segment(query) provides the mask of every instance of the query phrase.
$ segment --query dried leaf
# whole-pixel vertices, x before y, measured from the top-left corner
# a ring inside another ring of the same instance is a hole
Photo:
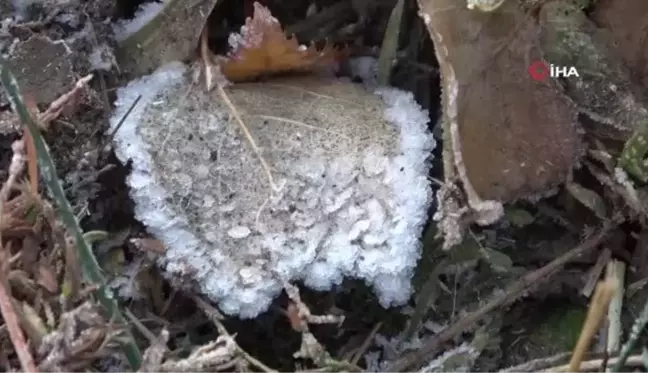
[[[90,74],[79,79],[71,90],[65,93],[52,102],[50,104],[47,110],[39,115],[39,124],[46,129],[50,122],[62,115],[69,117],[76,111],[83,95],[87,93],[89,83],[92,79],[94,75]]]
[[[19,315],[22,326],[34,344],[40,345],[42,338],[47,335],[49,331],[45,323],[39,315],[37,311],[31,306],[26,302],[20,303],[22,313]]]
[[[644,0],[626,0],[622,1],[606,0],[597,0],[595,8],[591,15],[591,19],[600,27],[604,27],[608,32],[617,47],[615,51],[620,54],[626,64],[642,82],[644,87],[648,87],[648,64],[645,63],[648,58],[648,51],[647,47],[648,40],[647,29],[648,25],[645,15],[648,14],[648,3]]]
[[[59,285],[57,279],[56,270],[50,263],[40,262],[38,266],[38,273],[37,282],[51,294],[57,294]]]
[[[491,13],[471,11],[455,0],[419,0],[422,16],[434,41],[442,75],[444,124],[449,130],[448,153],[454,157],[454,164],[463,183],[481,198],[488,200],[509,201],[542,193],[564,182],[569,172],[581,153],[581,144],[576,125],[576,111],[551,79],[544,81],[535,81],[529,77],[528,67],[534,59],[539,59],[542,53],[535,47],[538,29],[532,19],[526,15],[517,2],[507,1]]]
[[[571,195],[585,206],[594,212],[598,218],[604,220],[607,218],[606,207],[605,203],[602,197],[598,194],[590,189],[588,189],[574,182],[568,182],[566,185],[566,189]]]
[[[525,210],[520,208],[508,208],[505,212],[506,216],[511,223],[516,227],[520,228],[528,225],[534,222],[535,218],[532,214]]]
[[[119,46],[116,51],[116,56],[120,69],[136,76],[147,75],[157,68],[173,61],[185,60],[191,57],[195,51],[197,41],[209,16],[219,0],[168,0],[163,2],[164,8],[148,23],[126,39],[119,42]]]
[[[485,259],[489,264],[494,271],[502,273],[510,272],[513,266],[513,262],[509,256],[499,251],[489,248],[484,248],[482,252]]]
[[[241,34],[234,34],[230,36],[230,44],[233,48],[227,57],[218,56],[217,60],[221,66],[221,70],[227,79],[233,82],[250,81],[262,76],[280,73],[312,71],[317,68],[332,63],[339,56],[334,48],[328,44],[320,51],[313,45],[306,47],[299,44],[295,37],[287,37],[284,33],[278,20],[272,16],[269,9],[255,1],[254,6],[254,16],[247,19],[245,24],[241,29]]]

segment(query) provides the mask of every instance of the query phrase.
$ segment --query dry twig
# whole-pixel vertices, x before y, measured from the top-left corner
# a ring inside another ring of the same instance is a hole
[[[407,354],[393,362],[386,370],[390,371],[398,371],[411,370],[440,351],[444,344],[452,340],[459,334],[472,326],[492,311],[515,300],[534,286],[547,279],[570,261],[592,250],[598,246],[616,224],[615,221],[605,222],[597,234],[587,239],[578,246],[539,269],[525,275],[513,284],[502,295],[498,294],[481,308],[469,314],[436,335],[427,339],[419,350]]]

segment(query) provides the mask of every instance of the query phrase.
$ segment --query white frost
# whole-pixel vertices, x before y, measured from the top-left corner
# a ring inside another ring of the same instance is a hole
[[[150,2],[140,5],[133,19],[123,20],[116,22],[113,26],[113,31],[115,35],[115,39],[120,42],[126,39],[138,31],[153,19],[163,10],[165,6],[164,2]]]
[[[135,204],[135,215],[168,249],[160,263],[169,274],[188,275],[199,284],[200,289],[218,303],[225,313],[253,317],[266,310],[282,288],[282,283],[268,271],[288,281],[301,280],[309,287],[323,290],[341,282],[344,277],[362,278],[374,287],[382,305],[386,307],[404,303],[409,299],[411,291],[410,281],[420,253],[420,237],[432,196],[427,178],[430,165],[429,158],[435,143],[427,128],[428,114],[416,103],[412,94],[386,88],[376,92],[388,106],[384,117],[397,128],[400,135],[399,149],[389,156],[379,149],[369,149],[354,159],[343,155],[325,161],[318,157],[306,158],[292,167],[305,186],[288,185],[285,194],[267,203],[276,207],[287,200],[295,203],[295,211],[283,221],[272,221],[287,228],[260,229],[252,224],[242,223],[229,225],[223,230],[249,253],[262,252],[268,256],[257,255],[254,263],[242,267],[220,252],[218,234],[206,234],[203,241],[196,236],[185,215],[167,204],[168,193],[156,179],[155,166],[151,154],[155,146],[146,143],[138,132],[138,127],[147,107],[153,105],[160,91],[182,81],[186,69],[181,63],[173,63],[118,90],[117,108],[110,125],[115,128],[138,95],[143,96],[115,135],[116,154],[122,162],[132,161],[132,172],[127,181]],[[233,201],[228,205],[220,205],[211,198],[198,196],[216,213],[231,214],[241,210]],[[328,176],[323,179],[323,169]]]

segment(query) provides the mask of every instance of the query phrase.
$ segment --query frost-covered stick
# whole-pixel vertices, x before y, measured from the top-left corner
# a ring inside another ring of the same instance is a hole
[[[624,262],[614,259],[609,262],[608,267],[618,279],[620,285],[619,289],[613,297],[608,310],[608,325],[607,348],[608,355],[617,353],[621,345],[622,333],[622,329],[621,314],[623,305],[625,276],[626,267]]]
[[[0,314],[5,321],[10,337],[21,365],[23,371],[30,372],[38,372],[23,333],[19,325],[19,321],[14,309],[10,294],[4,285],[9,283],[7,282],[3,272],[4,268],[0,268]],[[7,252],[2,252],[0,255],[7,255]]]
[[[199,308],[200,308],[215,325],[221,335],[230,338],[236,345],[239,354],[248,362],[265,372],[276,372],[274,370],[252,356],[240,347],[231,336],[221,321],[225,318],[220,311],[198,296],[194,295],[191,297]]]
[[[606,360],[604,359],[593,359],[595,360],[584,361],[581,365],[581,371],[597,371],[602,367]],[[641,354],[628,357],[624,364],[625,368],[642,368],[645,366]],[[552,372],[568,372],[568,365],[562,365],[564,366],[553,367],[549,368],[543,371]],[[620,360],[617,356],[616,358],[609,358],[607,361],[608,365],[616,364]]]
[[[112,293],[105,285],[105,279],[89,244],[86,240],[58,177],[55,165],[49,152],[48,146],[44,141],[37,126],[24,103],[15,77],[7,66],[4,61],[0,61],[0,79],[14,112],[18,114],[24,126],[28,128],[32,136],[37,153],[37,157],[43,179],[50,193],[57,202],[61,219],[75,239],[76,246],[80,256],[85,276],[87,276],[90,283],[98,286],[96,294],[107,314],[118,323],[124,323],[125,320]],[[123,345],[125,355],[133,369],[138,369],[141,363],[141,354],[130,331],[126,330]]]
[[[540,358],[525,362],[525,363],[513,366],[501,370],[498,372],[533,372],[544,371],[549,367],[553,367],[571,357],[571,353],[567,352],[563,352],[552,356]],[[554,367],[548,370],[551,371],[557,371]],[[584,362],[583,366],[587,364],[589,362]]]
[[[635,321],[631,329],[628,341],[624,344],[621,350],[618,361],[613,367],[611,371],[614,372],[619,372],[624,366],[625,361],[629,356],[635,345],[642,333],[642,332],[648,323],[648,299],[647,299],[641,312],[639,316]]]
[[[12,145],[13,154],[9,168],[9,175],[7,181],[5,182],[0,190],[0,225],[4,216],[4,205],[8,199],[9,195],[19,176],[24,170],[26,162],[25,145],[23,139],[15,141]],[[0,233],[0,243],[2,238],[1,231]]]
[[[464,317],[435,335],[423,341],[423,345],[419,350],[408,353],[392,363],[386,370],[390,372],[411,370],[433,355],[439,352],[444,343],[453,339],[460,333],[472,326],[492,311],[515,300],[541,281],[545,281],[567,263],[591,251],[598,246],[601,242],[618,223],[613,220],[605,222],[595,235],[591,236],[579,245],[538,270],[533,271],[523,276],[509,287],[504,292],[498,291],[495,296],[480,309]]]
[[[344,316],[325,315],[319,316],[312,314],[309,308],[301,299],[299,290],[296,286],[284,281],[284,290],[293,303],[289,306],[288,313],[293,328],[302,334],[302,342],[299,351],[292,355],[296,358],[307,358],[312,360],[320,367],[335,370],[341,368],[354,371],[362,371],[357,367],[352,363],[334,360],[322,345],[310,331],[308,325],[310,324],[337,323],[339,326],[344,320]]]
[[[141,366],[138,372],[153,372],[158,371],[166,354],[169,350],[167,346],[169,338],[169,331],[164,327],[158,336],[153,335],[149,330],[143,327],[139,329],[143,331],[145,330],[150,343],[149,347],[144,352]],[[133,321],[140,322],[129,311],[126,315]]]

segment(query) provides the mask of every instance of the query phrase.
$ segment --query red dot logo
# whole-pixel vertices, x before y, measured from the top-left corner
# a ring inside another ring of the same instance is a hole
[[[550,74],[550,69],[547,63],[540,61],[534,61],[530,66],[528,70],[530,75],[533,80],[538,81],[542,81],[546,79]]]

